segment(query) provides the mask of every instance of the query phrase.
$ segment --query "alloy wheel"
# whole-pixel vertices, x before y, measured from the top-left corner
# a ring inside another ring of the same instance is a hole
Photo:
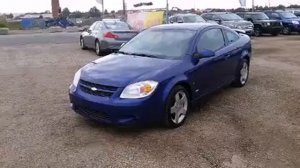
[[[243,86],[247,81],[249,73],[248,66],[247,62],[244,62],[242,67],[240,71],[240,81]]]
[[[171,116],[170,116],[173,123],[176,124],[181,124],[184,120],[186,117],[186,116],[188,109],[188,98],[185,92],[183,91],[178,91],[175,95],[174,99],[174,103],[173,106],[171,106],[170,110]]]

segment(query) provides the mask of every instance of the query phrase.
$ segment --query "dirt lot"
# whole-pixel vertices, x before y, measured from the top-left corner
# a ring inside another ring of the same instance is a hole
[[[213,95],[206,101],[195,107],[184,126],[175,130],[169,130],[155,126],[148,128],[130,130],[118,129],[92,122],[77,115],[70,110],[67,91],[74,74],[78,68],[98,57],[91,51],[81,51],[76,43],[77,35],[63,43],[57,44],[56,40],[51,40],[56,35],[48,35],[49,43],[37,41],[32,43],[26,40],[26,35],[12,37],[18,42],[23,40],[27,42],[11,45],[12,38],[9,45],[5,45],[6,39],[0,42],[0,149],[0,167],[145,167],[189,167],[260,168],[300,168],[300,162],[300,42],[300,36],[278,37],[266,37],[253,39],[254,49],[251,73],[251,77],[247,86],[241,89],[227,88]]]

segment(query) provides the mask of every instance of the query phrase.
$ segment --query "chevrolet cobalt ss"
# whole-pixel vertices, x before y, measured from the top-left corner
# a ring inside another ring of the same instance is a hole
[[[127,43],[118,52],[96,60],[88,64],[82,68],[76,73],[72,84],[69,90],[70,99],[73,110],[83,116],[97,121],[120,126],[136,124],[143,124],[155,122],[160,122],[171,128],[175,128],[181,126],[184,122],[188,114],[191,105],[202,97],[217,90],[222,87],[230,84],[239,87],[244,86],[248,79],[251,54],[251,43],[250,39],[247,35],[239,34],[232,30],[226,27],[207,23],[187,24],[182,24],[162,25],[150,28],[142,32]]]

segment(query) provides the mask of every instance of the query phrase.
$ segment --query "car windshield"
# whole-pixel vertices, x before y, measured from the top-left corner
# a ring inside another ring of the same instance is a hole
[[[240,20],[244,20],[239,16],[238,15],[231,13],[227,13],[229,14],[222,14],[219,16],[223,19],[221,20],[227,21]]]
[[[129,25],[123,22],[117,21],[108,21],[104,22],[104,24],[107,29],[114,30],[130,30],[130,29]]]
[[[281,16],[287,19],[296,18],[298,17],[292,13],[287,12],[283,12],[279,14],[283,15]]]
[[[119,51],[121,53],[139,56],[151,57],[165,59],[179,59],[183,57],[186,53],[190,45],[189,45],[196,33],[195,31],[187,30],[157,30],[146,30],[141,33],[134,38],[122,47]]]
[[[254,14],[253,17],[255,20],[269,20],[269,18],[266,14],[262,13],[257,13],[259,14]]]
[[[197,15],[186,15],[188,16],[183,16],[184,22],[187,23],[192,23],[205,22],[205,20],[201,17]]]

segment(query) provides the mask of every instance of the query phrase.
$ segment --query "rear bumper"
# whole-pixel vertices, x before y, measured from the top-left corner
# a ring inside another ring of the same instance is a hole
[[[108,41],[104,40],[102,41],[101,42],[101,50],[119,50],[121,48],[122,44],[128,42],[126,41]]]
[[[300,24],[296,25],[297,24],[294,24],[290,26],[291,31],[294,32],[300,32]]]

